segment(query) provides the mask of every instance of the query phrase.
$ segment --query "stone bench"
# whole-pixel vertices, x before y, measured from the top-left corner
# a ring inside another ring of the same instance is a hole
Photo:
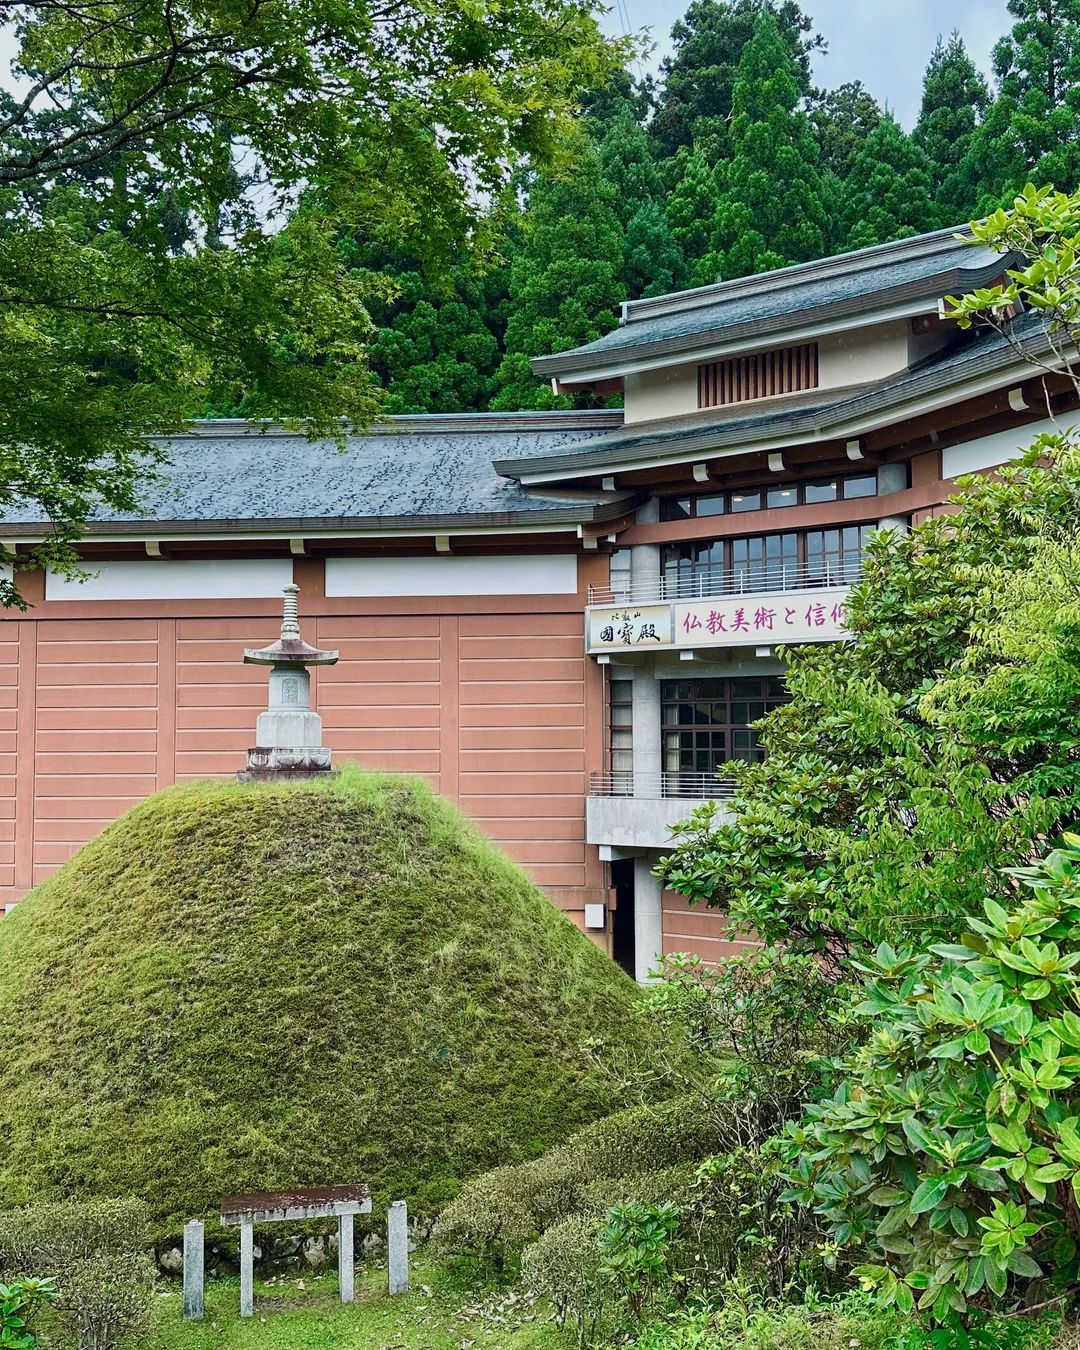
[[[240,1316],[253,1316],[254,1225],[335,1217],[338,1221],[338,1266],[341,1301],[348,1304],[354,1300],[354,1216],[372,1212],[371,1197],[366,1183],[350,1186],[307,1188],[226,1197],[220,1203],[220,1219],[222,1226],[240,1226]],[[194,1219],[184,1226],[184,1317],[190,1319],[201,1318],[203,1311],[203,1223]],[[408,1263],[407,1211],[403,1200],[391,1204],[388,1214],[388,1251],[389,1293],[408,1292]]]

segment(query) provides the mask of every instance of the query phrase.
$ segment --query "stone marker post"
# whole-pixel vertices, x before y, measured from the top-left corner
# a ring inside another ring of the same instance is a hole
[[[253,1225],[251,1219],[244,1219],[240,1226],[240,1317],[253,1317],[253,1262],[254,1258]]]
[[[388,1291],[390,1295],[407,1293],[409,1289],[408,1256],[408,1223],[406,1201],[395,1201],[389,1206],[387,1220],[388,1266]]]
[[[185,1224],[183,1250],[184,1259],[183,1270],[183,1315],[186,1320],[201,1320],[204,1314],[204,1223],[198,1220],[190,1220]]]
[[[341,1214],[338,1218],[338,1257],[340,1298],[343,1304],[354,1302],[354,1218],[352,1214]]]

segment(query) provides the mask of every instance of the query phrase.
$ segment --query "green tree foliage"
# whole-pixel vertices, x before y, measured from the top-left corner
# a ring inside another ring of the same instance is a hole
[[[1075,972],[1080,960],[1080,837],[1067,835],[1066,845],[1035,866],[1012,873],[1028,892],[1008,910],[994,900],[985,901],[985,918],[971,918],[962,944],[935,944],[920,953],[883,946],[863,965],[868,980],[858,1013],[866,1022],[868,1037],[857,1052],[838,1066],[842,1081],[834,1096],[789,1128],[780,1149],[791,1163],[787,1198],[813,1208],[829,1226],[837,1246],[863,1248],[872,1259],[855,1270],[880,1303],[948,1323],[980,1309],[1038,1304],[1077,1283],[1080,1230],[1080,1019],[1077,1015]],[[1076,592],[1068,604],[1076,625]]]
[[[866,90],[861,81],[854,81],[827,92],[817,91],[809,101],[810,117],[820,149],[823,168],[842,179],[846,177],[868,137],[881,123],[882,110],[876,99]]]
[[[662,180],[653,162],[650,143],[630,101],[626,100],[614,115],[608,118],[598,153],[601,172],[614,193],[613,206],[625,233],[623,275],[627,298],[662,294],[681,288],[684,271],[682,253],[664,211],[664,188]]]
[[[717,180],[720,191],[711,244],[704,266],[722,278],[732,278],[821,256],[825,251],[828,222],[818,148],[807,115],[798,109],[799,93],[796,70],[775,15],[763,7],[742,54],[733,90],[730,130],[731,160],[718,166]]]
[[[1006,661],[991,642],[973,641],[990,623],[1017,621],[1009,610],[1009,579],[1024,572],[1047,540],[1069,539],[1079,526],[1080,458],[1075,450],[1042,440],[1022,461],[992,479],[963,479],[954,514],[925,522],[904,536],[885,531],[872,537],[863,581],[849,594],[848,624],[855,642],[801,651],[792,660],[787,679],[793,700],[763,723],[769,760],[740,772],[732,823],[716,828],[708,810],[675,831],[680,843],[659,867],[667,884],[690,898],[721,907],[735,927],[756,931],[765,941],[804,944],[842,959],[852,946],[928,931],[952,937],[986,894],[1007,900],[1009,885],[999,870],[1014,859],[1030,857],[1041,838],[1075,820],[1080,802],[1080,766],[1073,754],[1073,726],[1057,706],[1045,719],[1043,741],[1021,757],[1015,751],[1015,699],[988,710],[974,692],[995,687]],[[966,717],[964,736],[956,735],[959,717]]]
[[[698,284],[716,280],[715,275],[708,275],[708,267],[703,271],[696,265],[708,254],[717,202],[715,174],[702,154],[682,148],[663,165],[670,185],[664,208],[672,235],[679,246],[686,264],[692,269]]]
[[[974,135],[989,106],[990,98],[985,78],[977,71],[958,32],[954,31],[946,44],[939,38],[924,76],[922,104],[912,140],[924,151],[932,166],[935,201],[940,225],[945,226],[963,222],[975,215],[978,203],[973,164],[969,161]]]
[[[710,145],[714,157],[723,152],[733,105],[733,92],[743,50],[752,39],[762,6],[760,0],[692,0],[683,18],[672,27],[673,53],[660,66],[661,91],[650,131],[660,159],[675,155],[680,148]],[[825,50],[822,38],[812,34],[812,22],[792,0],[768,6],[773,10],[790,59],[790,67],[800,97],[810,93],[810,61],[812,52]]]
[[[974,240],[1004,254],[1019,256],[1020,265],[1007,270],[1008,283],[979,289],[963,297],[947,297],[950,307],[947,313],[966,329],[977,323],[994,328],[1029,362],[1046,373],[1065,371],[1080,394],[1080,379],[1073,368],[1071,355],[1080,339],[1080,192],[1069,195],[1048,187],[1037,189],[1029,182],[1008,211],[1000,208],[971,227]],[[1041,317],[1041,328],[1021,335],[1013,321],[1014,311],[1021,306]]]
[[[1020,191],[1030,179],[1070,190],[1080,185],[1080,0],[1009,0],[1008,9],[1016,21],[994,49],[993,66],[1000,90],[973,142],[972,151],[983,197],[979,210],[985,212]]]
[[[615,327],[626,291],[622,278],[624,259],[624,236],[617,209],[616,190],[603,174],[597,152],[586,144],[572,171],[561,175],[539,175],[532,184],[522,240],[511,261],[506,353],[497,373],[499,389],[491,404],[497,409],[565,407],[571,400],[560,400],[530,372],[528,361],[533,356],[564,350],[589,342]]]
[[[367,358],[371,371],[387,394],[381,410],[391,414],[484,411],[495,389],[495,373],[501,360],[508,278],[506,265],[478,269],[465,258],[439,279],[426,276],[415,259],[349,239],[339,242],[339,253],[374,281],[376,277],[393,284],[393,291],[369,302],[373,330],[367,344]]]
[[[854,249],[912,236],[934,228],[938,222],[934,199],[933,167],[927,155],[903,130],[890,114],[885,114],[855,156],[842,190],[843,205],[839,239],[843,249]]]
[[[403,243],[426,262],[442,266],[465,241],[482,248],[487,239],[480,201],[498,200],[520,158],[551,159],[581,90],[603,83],[622,51],[600,38],[590,10],[572,0],[509,0],[494,10],[440,3],[379,8],[357,0],[337,6],[126,3],[106,8],[79,0],[72,6],[30,2],[0,19],[14,52],[18,93],[3,95],[0,140],[0,432],[0,502],[30,498],[56,523],[56,535],[29,561],[73,568],[72,542],[97,501],[130,510],[155,453],[146,435],[174,430],[208,402],[227,402],[244,393],[251,414],[305,419],[312,436],[371,420],[378,402],[363,361],[366,292],[334,250],[336,220],[345,219]],[[239,148],[262,185],[258,203],[236,177]],[[272,239],[261,228],[267,213],[292,214],[288,227]],[[1,581],[0,602],[19,602],[11,583]]]

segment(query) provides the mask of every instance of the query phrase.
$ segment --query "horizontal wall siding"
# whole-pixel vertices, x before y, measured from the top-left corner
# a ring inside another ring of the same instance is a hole
[[[591,764],[587,742],[586,671],[580,598],[571,596],[564,611],[452,614],[333,613],[336,604],[311,600],[300,624],[307,641],[341,651],[338,665],[313,671],[313,702],[324,719],[324,736],[338,763],[351,759],[371,768],[419,774],[456,801],[567,910],[580,912],[585,900],[603,899],[604,870],[584,840],[584,793]],[[118,815],[158,788],[206,777],[233,775],[244,763],[258,714],[266,705],[267,671],[242,664],[242,650],[272,641],[277,626],[264,615],[219,617],[211,612],[190,617],[124,618],[122,605],[89,603],[85,618],[51,617],[47,602],[25,617],[0,623],[0,900],[9,905],[52,872]]]

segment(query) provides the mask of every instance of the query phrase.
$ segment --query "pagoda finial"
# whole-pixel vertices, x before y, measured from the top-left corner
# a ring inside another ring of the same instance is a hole
[[[298,603],[299,586],[294,583],[284,586],[284,612],[281,633],[282,640],[290,637],[299,638]]]

